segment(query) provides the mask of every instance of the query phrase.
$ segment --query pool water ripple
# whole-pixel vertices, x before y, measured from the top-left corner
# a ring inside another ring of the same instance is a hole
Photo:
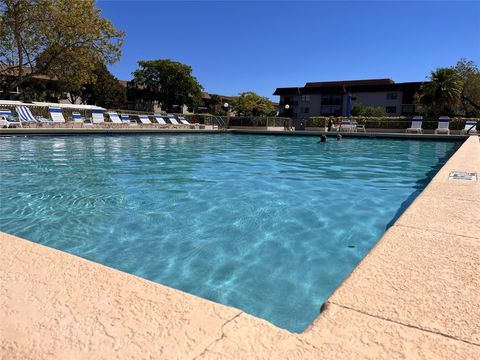
[[[316,138],[222,135],[187,135],[28,137],[0,138],[1,185],[0,198],[0,222],[1,230],[194,294],[241,309],[292,331],[303,331],[318,314],[321,305],[378,240],[389,225],[421,191],[438,169],[458,147],[460,143],[369,139],[347,139],[318,144]]]

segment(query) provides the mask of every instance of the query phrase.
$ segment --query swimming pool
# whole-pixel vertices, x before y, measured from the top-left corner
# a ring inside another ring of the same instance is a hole
[[[303,331],[318,314],[321,305],[378,240],[389,225],[425,186],[439,168],[459,146],[459,142],[445,142],[349,138],[317,144],[317,138],[242,135],[172,134],[163,135],[34,137],[0,138],[1,185],[0,198],[0,230],[62,250],[221,303],[236,307],[292,331]]]

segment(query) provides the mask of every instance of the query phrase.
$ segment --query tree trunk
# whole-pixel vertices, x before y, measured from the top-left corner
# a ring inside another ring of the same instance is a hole
[[[23,70],[23,51],[20,26],[19,11],[18,4],[17,4],[15,5],[14,6],[14,19],[15,27],[14,31],[15,41],[17,47],[18,65],[18,72],[17,81],[19,84],[22,82]],[[12,89],[9,89],[9,93],[10,91]]]

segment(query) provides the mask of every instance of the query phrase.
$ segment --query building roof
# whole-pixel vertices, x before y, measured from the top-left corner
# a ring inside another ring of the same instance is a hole
[[[17,66],[9,66],[5,64],[0,64],[0,76],[11,77],[16,76],[14,77],[18,76],[19,72],[19,67]],[[32,78],[46,80],[57,80],[57,78],[56,77],[43,74],[37,74],[32,76]],[[31,74],[34,70],[30,67],[23,66],[22,71],[25,76],[26,75]]]
[[[106,110],[105,108],[93,105],[73,104],[58,103],[40,102],[24,102],[16,100],[0,100],[0,107],[5,106],[29,106],[29,107],[33,106],[40,107],[58,107],[63,109],[78,110],[91,110],[95,109]]]
[[[405,91],[414,92],[418,90],[422,84],[422,82],[412,82],[396,83],[390,79],[372,79],[370,80],[356,80],[340,81],[318,82],[312,82],[308,83],[303,87],[299,87],[277,88],[273,94],[274,95],[293,95],[316,94],[336,94],[350,92],[369,92],[392,91]]]
[[[354,86],[375,85],[379,85],[392,84],[396,83],[391,79],[386,78],[382,79],[377,79],[355,80],[332,81],[320,82],[307,82],[304,87],[317,87],[340,86]]]

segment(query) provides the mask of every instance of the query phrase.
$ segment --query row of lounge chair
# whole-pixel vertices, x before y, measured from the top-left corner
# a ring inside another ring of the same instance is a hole
[[[18,118],[13,115],[11,110],[4,110],[0,109],[0,127],[20,126],[34,124],[65,124],[67,123],[60,107],[49,107],[50,118],[46,118],[38,116],[34,116],[29,108],[25,106],[18,106],[15,108]],[[146,125],[152,125],[171,126],[175,128],[184,127],[194,128],[197,125],[191,123],[183,116],[178,116],[178,120],[173,114],[169,114],[165,117],[159,114],[154,114],[154,118],[156,122],[152,122],[149,115],[139,115],[138,117],[141,124]],[[72,112],[73,123],[86,125],[103,124],[109,124],[105,120],[104,111],[100,109],[92,109],[92,118],[87,120],[83,118],[79,112]],[[111,124],[118,124],[134,126],[138,123],[131,120],[129,115],[120,115],[115,112],[106,112]]]
[[[420,134],[424,132],[422,127],[423,121],[423,116],[416,116],[412,118],[411,126],[406,129],[406,133],[415,133]],[[449,135],[450,131],[449,127],[450,119],[448,116],[440,116],[438,120],[438,125],[434,132],[435,134],[439,134],[443,133]],[[462,129],[462,133],[477,134],[476,125],[476,121],[468,121],[467,119],[464,129]]]
[[[345,119],[337,126],[333,125],[332,129],[333,131],[350,132],[356,132],[361,131],[366,132],[364,124],[358,124],[355,120]],[[449,124],[451,119],[447,116],[440,116],[438,120],[438,125],[434,132],[436,134],[450,134]],[[416,116],[412,118],[411,126],[405,130],[408,133],[413,133],[422,134],[423,132],[422,124],[423,124],[423,116]],[[464,128],[461,133],[477,134],[476,125],[476,121],[469,121],[467,120]]]

